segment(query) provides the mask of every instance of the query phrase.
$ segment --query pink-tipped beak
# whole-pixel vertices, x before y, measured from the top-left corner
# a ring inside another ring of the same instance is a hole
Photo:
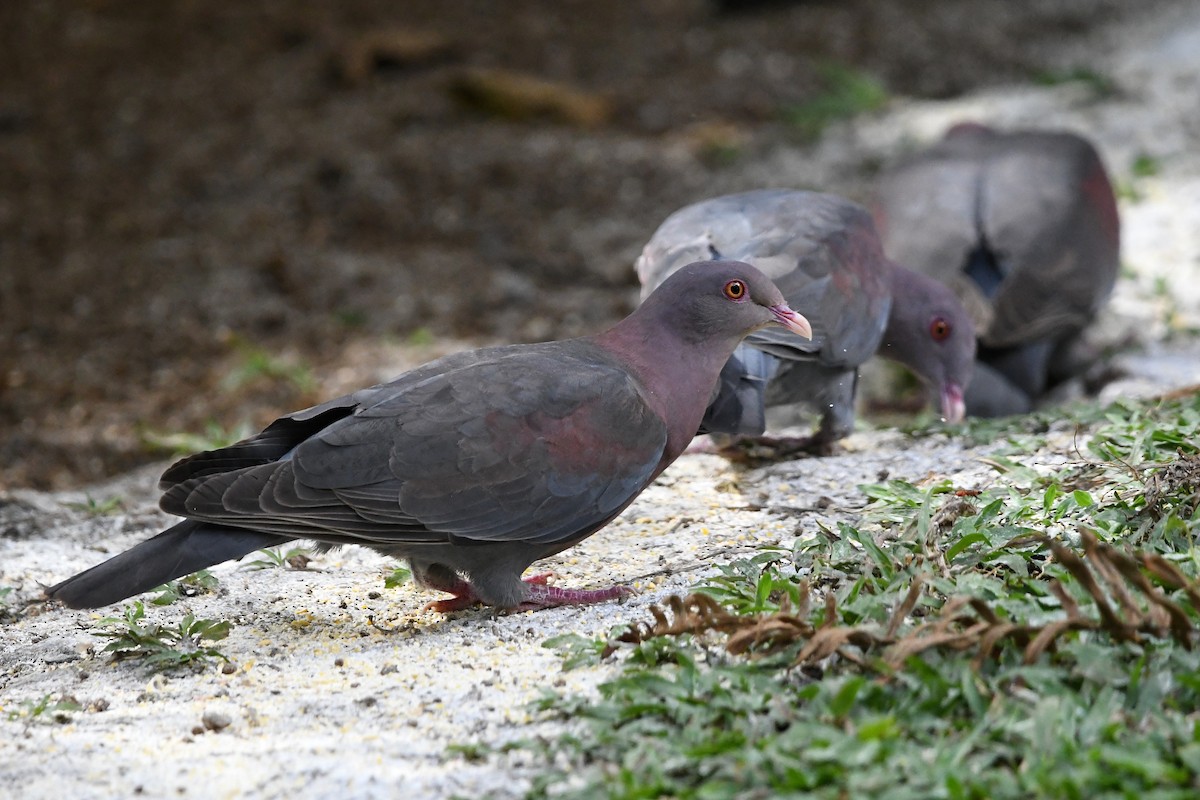
[[[812,340],[812,329],[808,320],[802,315],[794,311],[784,303],[769,307],[777,322],[791,331],[808,340]]]
[[[965,403],[962,388],[955,383],[946,383],[941,390],[941,414],[944,421],[952,423],[961,422],[965,417]]]

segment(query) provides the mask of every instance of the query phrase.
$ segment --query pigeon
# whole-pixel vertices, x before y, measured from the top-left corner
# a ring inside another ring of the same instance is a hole
[[[808,341],[785,331],[763,330],[750,335],[722,369],[719,390],[703,418],[700,433],[717,434],[718,452],[739,460],[748,450],[780,459],[804,451],[827,455],[853,429],[858,367],[876,353],[910,367],[929,387],[944,419],[958,422],[963,416],[963,392],[971,377],[975,340],[970,318],[948,287],[886,259],[868,210],[850,200],[834,195],[787,189],[765,189],[708,199],[680,209],[667,218],[648,241],[635,265],[646,298],[685,264],[703,258],[734,259],[755,265],[775,281],[792,307],[809,318],[814,334]],[[767,406],[805,406],[821,416],[813,435],[796,439],[764,438]]]
[[[887,254],[952,287],[971,313],[979,336],[975,377],[965,399],[967,411],[974,416],[1001,416],[1027,412],[1050,389],[1088,367],[1079,336],[1107,301],[1119,272],[1119,219],[1113,190],[1099,155],[1089,142],[1073,133],[1045,131],[998,132],[974,122],[953,126],[941,141],[891,170],[880,180],[873,208]]]
[[[162,509],[186,519],[109,560],[46,590],[47,596],[74,608],[106,606],[205,567],[300,538],[326,545],[357,544],[408,561],[418,584],[453,596],[430,606],[446,612],[480,603],[510,610],[615,600],[629,593],[623,587],[583,590],[547,585],[545,575],[520,579],[530,563],[569,548],[606,525],[684,451],[699,424],[721,368],[744,335],[774,322],[801,336],[812,335],[808,321],[790,309],[773,283],[753,266],[730,262],[695,264],[680,271],[624,320],[599,335],[555,342],[494,347],[447,356],[377,385],[277,419],[257,435],[227,447],[192,455],[167,468],[160,481]]]

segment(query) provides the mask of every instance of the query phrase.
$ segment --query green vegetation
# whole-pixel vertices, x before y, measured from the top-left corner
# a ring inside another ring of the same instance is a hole
[[[293,547],[286,550],[276,547],[263,549],[257,552],[260,557],[243,565],[241,569],[255,570],[276,569],[305,570],[312,559],[310,549],[306,547]]]
[[[1113,98],[1119,93],[1119,87],[1112,78],[1088,67],[1078,67],[1060,70],[1049,70],[1037,72],[1033,76],[1034,83],[1045,86],[1051,86],[1072,83],[1080,83],[1086,86],[1090,91],[1092,100],[1101,100]]]
[[[1145,153],[1139,153],[1131,165],[1131,171],[1132,175],[1138,178],[1152,177],[1161,174],[1161,163],[1157,158]]]
[[[275,355],[236,336],[232,341],[239,354],[240,362],[223,380],[223,387],[228,390],[233,390],[261,379],[287,382],[302,392],[308,392],[315,389],[316,383],[310,367],[294,358],[288,358]]]
[[[197,434],[182,432],[168,433],[146,429],[140,432],[141,443],[148,451],[165,453],[175,457],[222,448],[247,438],[257,431],[245,422],[227,430],[215,421],[209,421],[203,433]]]
[[[411,331],[405,339],[405,343],[410,346],[417,347],[421,347],[433,345],[436,341],[436,337],[430,329],[422,326]]]
[[[369,315],[363,310],[356,308],[343,308],[333,312],[333,316],[336,321],[344,327],[352,329],[361,328],[365,326],[369,320]]]
[[[81,706],[74,698],[63,696],[55,699],[53,694],[46,694],[39,698],[22,701],[17,708],[7,712],[7,717],[11,722],[20,720],[64,723],[70,721],[70,713],[81,710]]]
[[[785,108],[782,112],[783,119],[795,128],[800,137],[810,141],[818,138],[828,125],[837,121],[882,108],[888,100],[887,90],[880,81],[869,74],[841,64],[826,63],[817,67],[824,91],[805,102]]]
[[[1118,198],[1135,204],[1145,198],[1142,189],[1142,182],[1146,179],[1160,175],[1162,171],[1161,161],[1155,157],[1145,153],[1139,153],[1131,164],[1128,177],[1123,180],[1119,180],[1114,188]]]
[[[546,766],[529,795],[536,798],[722,798],[763,797],[1016,798],[1194,797],[1200,789],[1200,595],[1200,554],[1195,541],[1200,528],[1200,396],[1162,402],[1126,403],[1082,413],[1072,421],[1076,450],[1031,459],[996,453],[988,462],[998,479],[980,486],[894,481],[861,487],[870,501],[862,519],[725,566],[686,598],[674,598],[646,621],[596,640],[571,635],[550,641],[571,667],[617,658],[620,672],[590,697],[546,693],[538,706],[546,717],[571,722],[567,733],[510,746],[539,754]],[[1049,421],[1023,418],[986,424],[1010,446],[1040,445]]]
[[[110,617],[100,620],[95,636],[109,640],[102,652],[109,652],[117,659],[138,659],[151,671],[162,671],[193,665],[201,665],[214,660],[228,661],[225,655],[214,647],[204,643],[219,641],[227,636],[232,626],[230,622],[195,618],[189,611],[178,625],[170,626],[145,621],[145,610],[141,601],[125,607],[122,617]]]
[[[102,500],[97,500],[88,494],[83,502],[70,502],[65,504],[68,508],[84,512],[90,516],[96,517],[114,514],[123,509],[123,500],[119,497],[115,496]]]
[[[392,570],[385,578],[384,584],[387,589],[396,588],[408,582],[412,577],[410,569],[404,566],[399,566]]]
[[[200,594],[215,593],[219,586],[219,580],[207,570],[200,570],[195,573],[167,583],[152,589],[158,595],[150,601],[152,605],[161,606],[170,605],[182,598],[195,596]]]

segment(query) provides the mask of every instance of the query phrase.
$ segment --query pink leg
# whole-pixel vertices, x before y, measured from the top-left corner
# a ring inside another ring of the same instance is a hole
[[[721,455],[721,448],[717,446],[709,436],[696,436],[685,449],[685,454],[700,454]]]
[[[447,613],[472,607],[480,602],[469,582],[456,578],[452,581],[431,583],[427,580],[426,585],[430,588],[450,594],[453,596],[442,600],[431,601],[422,607],[423,611],[436,611],[442,613]]]
[[[623,586],[613,586],[608,588],[592,590],[562,588],[543,584],[530,585],[526,601],[516,608],[519,610],[534,610],[558,606],[592,604],[617,600],[632,594],[632,590]]]
[[[622,586],[616,586],[605,589],[593,590],[566,589],[548,585],[549,579],[556,576],[552,571],[533,575],[522,579],[528,586],[527,600],[515,610],[533,610],[564,605],[590,604],[615,600],[632,594],[631,590]],[[458,579],[429,587],[453,595],[452,597],[427,603],[422,609],[447,613],[472,607],[481,603],[469,582]]]

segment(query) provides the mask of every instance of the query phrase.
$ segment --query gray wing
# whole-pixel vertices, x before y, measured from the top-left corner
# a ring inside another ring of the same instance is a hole
[[[808,317],[815,333],[811,341],[774,327],[755,332],[746,341],[782,359],[815,360],[831,366],[856,366],[874,354],[887,322],[890,300],[881,250],[869,213],[844,198],[811,192],[779,189],[754,191],[711,199],[683,208],[668,217],[648,242],[635,265],[645,296],[676,270],[691,262],[727,257],[753,264],[774,280],[791,307]]]
[[[471,363],[485,350],[452,354],[416,368],[395,381],[366,388],[278,418],[258,434],[223,448],[194,454],[177,461],[164,472],[159,481],[159,489],[164,492],[184,481],[270,463],[285,457],[298,445],[335,422],[354,413],[359,409],[370,407],[390,396],[401,382],[415,381],[434,373]]]
[[[1119,270],[1119,239],[1115,201],[1107,176],[1095,150],[1076,135],[1057,133],[1030,133],[996,137],[983,180],[980,210],[983,234],[994,251],[1009,265],[1009,274],[994,299],[994,317],[983,341],[997,347],[1046,338],[1056,339],[1084,328],[1109,297]]]
[[[973,316],[982,343],[999,349],[1080,330],[1107,299],[1117,275],[1119,242],[1115,199],[1100,160],[1088,142],[1067,133],[953,135],[897,167],[880,181],[876,195],[876,216],[887,253],[899,262],[935,278],[953,289]]]
[[[979,242],[979,223],[977,210],[982,168],[973,156],[948,151],[943,143],[903,163],[881,178],[876,189],[873,209],[885,252],[899,263],[930,276],[951,287],[957,287],[966,258]]]
[[[173,484],[163,498],[163,509],[191,518],[324,541],[395,544],[518,541],[542,544],[569,542],[590,533],[612,518],[658,473],[666,440],[666,426],[647,408],[632,377],[598,349],[576,342],[491,349],[435,362],[389,383],[351,396],[359,404],[298,443],[280,460],[217,474],[200,474]],[[273,423],[282,427],[313,424],[342,412],[350,401],[342,398]]]

